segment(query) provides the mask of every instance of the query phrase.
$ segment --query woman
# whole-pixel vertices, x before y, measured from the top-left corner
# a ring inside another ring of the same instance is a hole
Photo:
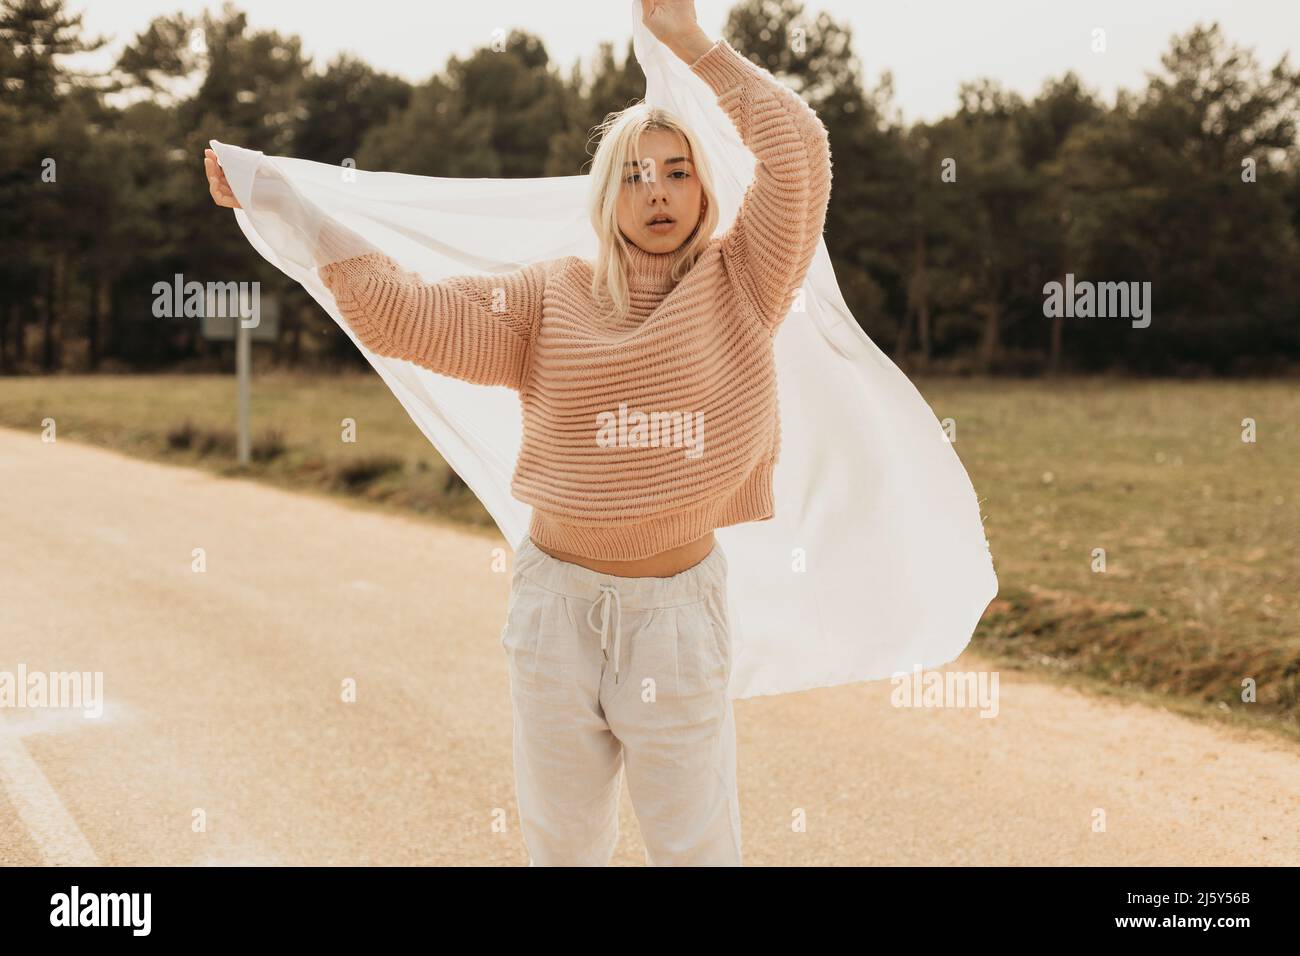
[[[733,713],[727,690],[732,655],[725,597],[727,563],[713,529],[772,517],[772,473],[781,446],[772,340],[817,250],[829,200],[831,167],[826,129],[805,102],[721,40],[711,41],[696,23],[693,0],[642,0],[643,21],[653,34],[710,86],[756,161],[754,181],[732,226],[718,238],[708,163],[688,129],[666,112],[636,105],[607,121],[591,174],[591,219],[601,242],[595,263],[574,257],[545,261],[506,275],[462,276],[427,284],[306,201],[271,171],[252,184],[256,205],[278,209],[301,237],[349,324],[368,349],[475,383],[509,386],[520,393],[525,432],[511,491],[534,508],[528,536],[517,553],[503,643],[511,666],[516,784],[523,832],[533,865],[604,865],[617,845],[620,775],[624,767],[650,865],[741,865]],[[220,206],[240,207],[211,149],[205,159],[213,198]]]

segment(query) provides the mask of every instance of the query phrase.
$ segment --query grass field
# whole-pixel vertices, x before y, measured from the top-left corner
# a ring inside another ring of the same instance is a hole
[[[0,379],[0,425],[38,431],[45,416],[55,418],[58,437],[94,444],[147,458],[202,467],[224,475],[245,475],[285,487],[337,495],[375,506],[492,528],[488,514],[417,428],[396,398],[373,372],[324,376],[258,372],[251,388],[252,462],[246,471],[236,464],[235,378],[219,375],[69,376]],[[355,441],[345,441],[344,419],[355,421]]]
[[[917,384],[939,417],[956,420],[956,447],[978,491],[1001,589],[975,636],[973,648],[1005,667],[1029,669],[1065,681],[1207,718],[1269,729],[1300,740],[1300,387],[1283,382],[1164,382],[1076,378],[1057,382],[918,378]],[[252,391],[254,455],[249,477],[428,517],[492,528],[490,517],[446,466],[377,375],[368,373],[328,376],[258,374]],[[233,377],[161,375],[0,379],[0,425],[40,433],[45,417],[56,420],[58,438],[101,445],[124,453],[235,474]],[[1258,440],[1243,443],[1243,419],[1255,420]],[[342,441],[345,417],[357,421],[356,442]]]

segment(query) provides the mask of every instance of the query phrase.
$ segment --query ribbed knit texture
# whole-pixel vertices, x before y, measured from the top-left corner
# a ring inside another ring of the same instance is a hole
[[[319,272],[360,341],[377,354],[402,358],[451,377],[519,390],[524,433],[511,488],[516,498],[534,507],[529,536],[542,546],[603,560],[632,560],[664,552],[720,527],[773,516],[772,474],[780,451],[780,427],[772,340],[809,268],[824,226],[832,173],[826,128],[802,99],[720,39],[690,67],[710,86],[756,160],[754,181],[731,228],[715,240],[676,286],[669,273],[672,256],[631,248],[631,314],[618,323],[602,317],[591,295],[592,264],[576,256],[546,261],[507,274],[453,277],[429,284],[378,251],[359,256],[347,229],[328,221],[318,237]],[[635,447],[632,441],[602,442],[600,414],[619,420],[621,403],[629,416],[675,415],[703,425],[700,456],[691,458],[681,432],[663,435],[666,444]],[[354,257],[335,262],[348,249]]]

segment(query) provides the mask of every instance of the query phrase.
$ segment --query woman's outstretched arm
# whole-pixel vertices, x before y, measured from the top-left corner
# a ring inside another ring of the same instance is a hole
[[[828,134],[818,115],[798,95],[739,53],[724,40],[711,41],[695,22],[693,0],[659,0],[648,13],[653,0],[643,0],[644,21],[650,29],[710,87],[756,160],[754,176],[734,222],[722,240],[722,253],[754,308],[773,332],[789,312],[792,296],[804,280],[824,229],[831,184],[831,159]]]
[[[276,231],[277,250],[291,249],[315,268],[334,296],[340,311],[364,346],[375,354],[407,360],[438,373],[479,384],[507,386],[519,390],[526,376],[533,338],[541,315],[544,289],[549,276],[565,265],[566,259],[547,261],[502,274],[455,276],[428,283],[416,273],[401,269],[397,262],[304,197],[269,163],[262,163],[253,180],[250,203],[259,227]],[[214,155],[205,158],[212,196],[218,205],[241,209]]]

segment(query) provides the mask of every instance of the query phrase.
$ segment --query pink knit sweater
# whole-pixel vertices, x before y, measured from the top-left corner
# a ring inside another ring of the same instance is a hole
[[[541,262],[512,273],[453,277],[430,284],[379,252],[358,256],[342,228],[328,224],[319,237],[320,274],[358,338],[374,353],[405,359],[442,374],[519,391],[524,433],[512,484],[513,496],[533,507],[529,534],[540,545],[607,561],[643,558],[697,539],[719,527],[773,516],[772,478],[781,443],[772,340],[810,266],[823,229],[830,190],[831,162],[826,130],[811,107],[721,39],[690,66],[710,86],[756,159],[755,174],[734,224],[711,244],[676,286],[668,273],[672,254],[650,254],[632,245],[631,314],[621,323],[603,319],[591,295],[593,264],[576,256]],[[345,247],[354,255],[338,261]]]

